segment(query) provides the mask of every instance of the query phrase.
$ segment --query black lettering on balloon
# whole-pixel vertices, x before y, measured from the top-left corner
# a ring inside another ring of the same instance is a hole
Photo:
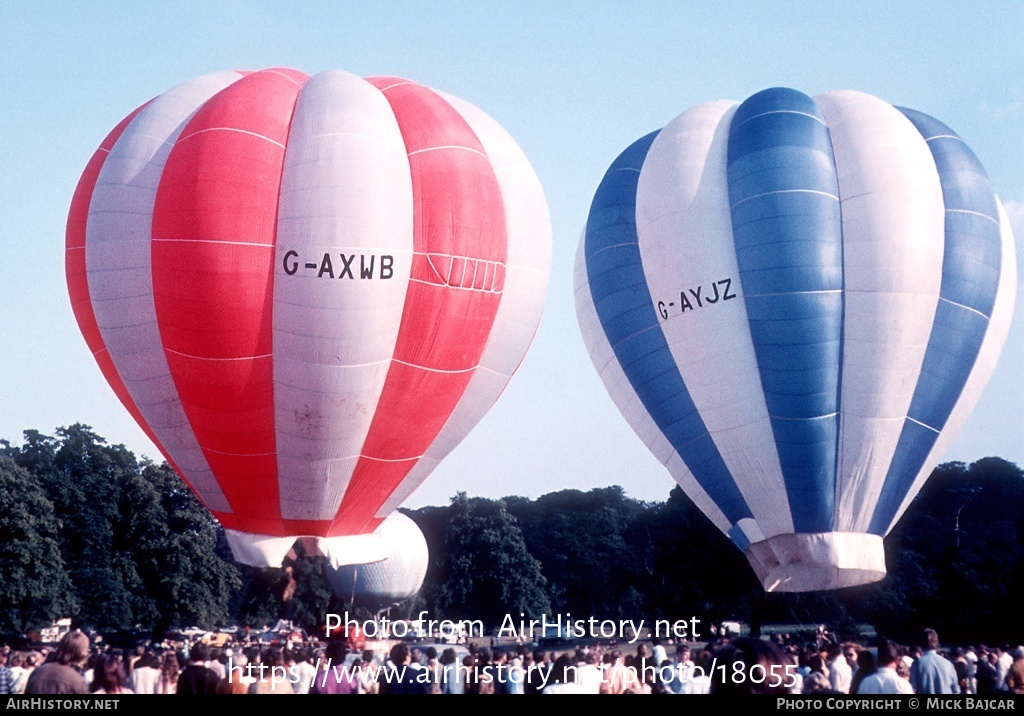
[[[696,291],[689,289],[691,293],[697,301],[698,307],[702,307],[701,296],[700,297],[701,291],[701,286],[698,286]]]
[[[719,299],[718,283],[711,283],[712,287],[714,291],[714,299],[707,295],[704,299],[706,303],[713,304],[717,302]]]
[[[735,293],[730,294],[729,290],[731,283],[731,278],[728,278],[718,281],[718,284],[725,284],[724,289],[722,297],[722,300],[728,300],[736,297]]]
[[[679,292],[678,312],[683,313],[709,305],[713,305],[721,301],[736,298],[738,294],[731,291],[733,278],[726,278],[721,280],[710,282],[707,286],[703,284],[683,289]],[[674,314],[675,301],[667,302],[658,300],[655,307],[661,320],[667,320]]]
[[[342,263],[340,272],[336,272],[331,254],[325,252],[316,260],[302,262],[299,250],[291,249],[284,252],[281,265],[286,275],[292,276],[297,274],[300,268],[316,273],[317,278],[354,278],[357,265],[360,279],[374,279],[375,266],[379,266],[376,277],[382,279],[391,279],[394,275],[394,256],[385,254],[338,254]],[[358,265],[356,260],[358,255]]]
[[[376,258],[372,255],[369,256],[369,265],[367,268],[365,261],[367,256],[363,255],[360,255],[360,279],[372,279],[373,275],[374,259]]]
[[[356,254],[349,255],[346,259],[346,254],[339,254],[343,263],[343,267],[339,273],[338,278],[343,278],[347,274],[350,279],[354,279],[354,276],[352,272],[351,265],[354,261]]]
[[[327,274],[329,278],[334,278],[333,268],[329,253],[325,253],[323,256],[318,274],[318,278],[320,278]]]
[[[283,257],[283,267],[286,274],[290,275],[294,275],[298,269],[298,260],[297,262],[298,253],[293,250],[288,250]]]

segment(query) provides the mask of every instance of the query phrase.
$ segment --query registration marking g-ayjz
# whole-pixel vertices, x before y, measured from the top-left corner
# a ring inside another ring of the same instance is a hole
[[[715,304],[719,302],[736,298],[737,294],[733,292],[731,287],[732,281],[731,277],[709,283],[706,291],[702,285],[680,291],[678,305],[680,313],[700,308],[707,304]],[[657,307],[661,319],[667,319],[672,311],[677,305],[676,301],[667,302],[658,300]]]

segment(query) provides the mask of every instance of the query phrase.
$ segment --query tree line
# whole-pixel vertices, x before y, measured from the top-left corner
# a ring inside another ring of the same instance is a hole
[[[935,627],[947,643],[1024,642],[1024,625],[1014,618],[1024,581],[1024,475],[1017,465],[993,456],[968,465],[957,461],[940,465],[885,542],[889,575],[879,583],[825,593],[764,594],[743,556],[676,486],[662,503],[630,499],[621,487],[558,491],[534,499],[512,496],[497,500],[459,494],[447,505],[405,511],[424,531],[431,555],[426,580],[417,598],[399,611],[428,611],[432,618],[474,619],[496,627],[506,615],[572,614],[574,618],[700,619],[706,624],[735,619],[748,622],[755,631],[768,624],[825,625],[845,638],[856,636],[857,625],[868,624],[893,639],[909,641],[922,626]],[[0,633],[23,633],[64,617],[106,633],[132,629],[157,635],[190,625],[211,628],[232,624],[260,626],[286,617],[315,632],[322,628],[326,613],[360,612],[331,593],[323,575],[323,559],[296,552],[283,569],[260,569],[234,563],[219,525],[169,466],[138,459],[122,445],[110,445],[85,425],[73,425],[48,435],[26,430],[22,446],[0,440]]]

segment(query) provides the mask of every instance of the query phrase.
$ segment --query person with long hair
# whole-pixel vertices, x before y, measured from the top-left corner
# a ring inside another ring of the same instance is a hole
[[[87,683],[81,672],[89,659],[89,637],[79,630],[67,632],[60,642],[51,661],[38,667],[32,671],[24,692],[29,695],[50,694],[88,694]]]
[[[102,694],[133,694],[132,690],[125,685],[125,673],[121,657],[114,654],[106,654],[101,657],[96,665],[91,689],[93,693]]]
[[[160,669],[160,674],[155,687],[155,693],[160,694],[173,694],[177,692],[177,685],[180,674],[180,664],[175,651],[169,651],[164,654]]]

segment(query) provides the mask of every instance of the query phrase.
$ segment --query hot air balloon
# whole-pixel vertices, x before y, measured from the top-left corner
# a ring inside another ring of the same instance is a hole
[[[387,517],[374,532],[387,546],[387,557],[382,560],[364,564],[326,566],[325,573],[332,589],[344,602],[374,610],[382,610],[398,604],[416,595],[423,583],[428,565],[428,549],[425,537],[414,521],[397,510]]]
[[[826,590],[873,582],[886,575],[882,538],[900,518],[980,396],[1005,341],[1013,308],[1016,279],[1014,248],[1006,216],[978,159],[954,131],[924,113],[895,107],[862,92],[838,91],[810,97],[792,89],[774,87],[740,102],[701,103],[628,147],[612,164],[596,192],[577,255],[575,284],[578,319],[591,358],[618,408],[687,494],[745,555],[766,591]]]
[[[66,271],[72,305],[82,333],[113,390],[166,458],[226,529],[236,559],[255,565],[278,565],[297,537],[316,539],[333,564],[374,560],[373,529],[417,487],[494,403],[525,354],[540,319],[550,262],[550,225],[542,190],[525,156],[508,134],[481,110],[457,98],[396,77],[362,79],[337,70],[310,76],[290,68],[250,72],[222,71],[185,82],[137,108],[112,131],[89,162],[73,197],[67,228]]]

